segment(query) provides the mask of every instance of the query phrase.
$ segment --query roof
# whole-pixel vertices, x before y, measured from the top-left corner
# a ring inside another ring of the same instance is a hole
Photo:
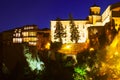
[[[115,8],[120,7],[120,2],[118,2],[116,3],[111,5],[110,10],[111,8],[111,10]]]
[[[82,20],[86,21],[88,19],[72,19],[75,21],[81,21]],[[60,19],[60,21],[70,21],[70,19]],[[50,20],[53,21],[58,21],[56,20]]]
[[[95,4],[90,7],[101,7]]]

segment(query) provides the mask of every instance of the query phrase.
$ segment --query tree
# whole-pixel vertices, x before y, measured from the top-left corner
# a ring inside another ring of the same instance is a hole
[[[105,53],[105,51],[99,54],[101,58],[101,54],[103,54],[101,60],[100,59],[101,63],[100,72],[99,73],[103,76],[107,75],[106,79],[107,78],[106,80],[111,80],[109,79],[113,80],[114,79],[119,80],[120,78],[120,53],[119,55],[120,51],[120,33],[118,33],[114,38],[112,42],[111,43],[111,44],[106,45],[109,46],[105,49],[106,51]],[[103,55],[105,57],[103,60]]]
[[[117,33],[117,32],[115,28],[115,23],[114,19],[111,19],[110,22],[106,23],[105,28],[105,32],[107,43],[108,44],[110,45]]]
[[[62,23],[60,22],[60,18],[55,19],[57,20],[56,24],[55,35],[54,34],[55,39],[59,39],[59,42],[63,43],[61,42],[63,42],[62,39],[63,38],[67,35],[66,34],[63,27]]]
[[[79,34],[78,27],[76,27],[75,23],[74,23],[72,15],[71,14],[69,15],[70,19],[70,29],[71,37],[71,41],[75,41],[75,43],[78,43],[79,38]]]

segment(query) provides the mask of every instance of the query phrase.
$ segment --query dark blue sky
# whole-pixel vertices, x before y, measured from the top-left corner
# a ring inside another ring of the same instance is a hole
[[[57,18],[55,17],[59,17],[63,19],[68,19],[68,17],[69,13],[73,13],[72,14],[75,19],[84,19],[88,16],[89,12],[89,7],[93,5],[95,3],[101,7],[101,13],[106,9],[109,4],[114,4],[112,3],[120,2],[120,0],[0,0],[0,32],[3,31],[10,29],[17,28],[15,27],[20,27],[24,25],[30,24],[34,24],[38,25],[40,29],[43,28],[50,28],[50,20],[53,20]]]

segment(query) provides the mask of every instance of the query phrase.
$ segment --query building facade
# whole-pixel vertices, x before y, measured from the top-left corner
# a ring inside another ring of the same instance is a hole
[[[88,33],[89,35],[88,28],[90,27],[94,27],[96,28],[97,26],[100,27],[105,26],[105,24],[109,22],[113,19],[114,19],[115,27],[118,31],[118,29],[120,26],[120,2],[112,5],[109,5],[105,11],[104,11],[102,15],[100,15],[100,11],[102,9],[98,6],[96,5],[91,6],[90,9],[90,13],[87,18],[88,19],[83,20],[79,20],[73,19],[74,20],[69,19],[65,20],[59,20],[59,21],[61,24],[63,28],[62,32],[63,31],[65,32],[65,36],[62,36],[60,34],[62,34],[63,33],[59,32],[59,35],[58,34],[55,33],[60,30],[56,30],[58,29],[57,26],[58,28],[57,22],[58,24],[58,20],[52,20],[51,23],[51,41],[54,42],[60,42],[60,41],[59,37],[56,37],[56,35],[60,36],[61,36],[61,37],[62,43],[75,43],[76,41],[71,38],[74,34],[71,33],[71,21],[73,21],[74,25],[77,29],[75,30],[77,30],[79,35],[78,37],[79,37],[77,41],[77,43],[83,43],[87,42],[88,39],[89,41],[89,37]],[[95,34],[98,33],[98,30],[96,29],[93,29],[93,31]],[[77,35],[76,33],[75,35]]]
[[[14,29],[13,38],[13,43],[28,43],[30,45],[35,46],[36,45],[37,37],[37,33],[39,30],[38,26],[36,25],[25,25],[25,26],[18,28]]]
[[[20,27],[6,31],[2,32],[0,36],[1,40],[1,45],[8,45],[17,44],[26,43],[30,46],[37,46],[37,47],[40,51],[41,48],[45,48],[45,45],[48,43],[50,43],[50,29],[47,28],[39,29],[37,25],[26,25],[21,27]]]
[[[50,29],[44,28],[46,29],[43,29],[37,32],[37,44],[36,45],[38,50],[43,50],[51,48],[50,47]]]
[[[5,31],[1,33],[2,44],[5,45],[10,45],[14,42],[12,40],[13,38],[13,34],[14,30],[7,30],[9,31]]]

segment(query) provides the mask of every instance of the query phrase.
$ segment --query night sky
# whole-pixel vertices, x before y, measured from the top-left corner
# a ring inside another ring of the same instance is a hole
[[[70,14],[71,12],[74,18],[75,19],[84,19],[88,16],[89,12],[89,7],[96,3],[98,5],[101,7],[101,13],[106,9],[109,4],[114,4],[112,3],[120,2],[120,0],[0,0],[0,32],[11,29],[18,27],[22,27],[23,25],[27,25],[34,24],[38,25],[40,29],[43,28],[50,28],[50,20],[53,20],[59,17],[62,19],[68,19],[69,12]]]

